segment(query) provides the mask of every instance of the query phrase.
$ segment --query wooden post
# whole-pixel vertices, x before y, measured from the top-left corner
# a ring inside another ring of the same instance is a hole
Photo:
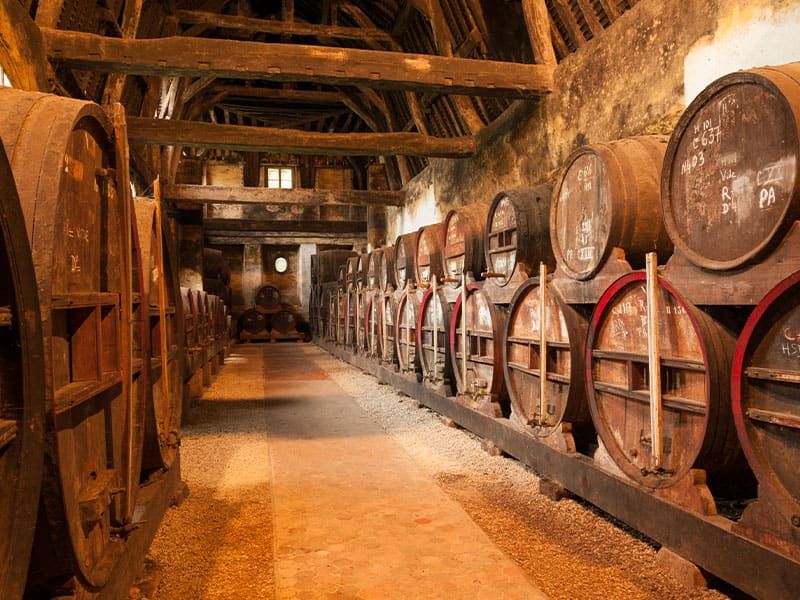
[[[547,308],[548,297],[547,292],[547,266],[542,262],[540,262],[539,273],[539,300],[540,308],[539,312],[540,342],[539,368],[540,374],[540,399],[539,406],[540,410],[539,425],[545,427],[547,419],[546,413],[547,403],[547,334],[546,330]]]
[[[467,299],[466,276],[466,271],[462,271],[461,279],[462,277],[461,286],[462,290],[461,295],[462,301],[461,314],[462,344],[462,384],[464,393],[467,393],[467,330],[466,307]]]
[[[657,269],[657,256],[655,252],[647,253],[646,263],[647,322],[648,326],[648,348],[650,417],[651,433],[652,465],[654,469],[660,469],[663,465],[662,407],[660,361],[659,300],[659,287]]]
[[[433,323],[432,327],[433,341],[433,366],[432,383],[436,383],[437,377],[438,345],[438,332],[437,328],[438,324],[437,315],[437,286],[436,275],[432,276],[431,284],[432,288],[431,297],[433,309]]]

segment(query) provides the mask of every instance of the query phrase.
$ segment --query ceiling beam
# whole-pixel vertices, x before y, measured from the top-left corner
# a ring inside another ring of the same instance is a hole
[[[278,35],[290,35],[312,37],[324,37],[362,41],[368,40],[389,43],[394,42],[387,32],[377,28],[347,27],[332,25],[317,25],[296,20],[288,21],[259,19],[255,18],[219,14],[208,12],[184,10],[177,10],[174,16],[180,23],[222,28],[242,30],[255,33],[264,33]]]
[[[217,92],[223,92],[228,96],[254,98],[321,105],[328,105],[343,104],[345,95],[341,92],[261,87],[238,85],[226,85],[217,83],[212,89]]]
[[[237,232],[266,232],[281,233],[303,231],[314,234],[346,234],[354,236],[362,233],[366,233],[367,227],[366,221],[305,220],[297,221],[269,220],[264,219],[258,220],[231,218],[204,218],[203,225],[206,230]]]
[[[531,98],[551,91],[554,87],[553,66],[359,49],[207,39],[200,45],[194,40],[178,37],[151,39],[118,39],[80,32],[42,29],[48,56],[72,68],[143,75],[202,76],[280,81],[303,81],[333,85],[361,85],[377,88],[515,98]]]
[[[178,204],[191,203],[248,204],[334,205],[385,206],[403,206],[405,199],[405,192],[399,191],[309,189],[305,188],[281,189],[258,187],[232,187],[205,185],[193,185],[183,184],[164,186],[162,193],[164,199]]]
[[[242,151],[300,154],[322,154],[356,156],[387,155],[397,155],[457,158],[473,156],[478,151],[475,137],[438,138],[414,133],[320,133],[300,130],[226,125],[194,121],[161,120],[138,117],[128,117],[128,136],[130,144],[213,148]]]
[[[340,234],[313,234],[305,232],[284,233],[264,232],[247,232],[243,235],[233,235],[234,232],[222,231],[205,231],[205,241],[211,245],[235,245],[256,244],[287,245],[309,244],[328,245],[334,245],[342,247],[357,247],[366,243],[366,234],[358,236],[344,236]]]

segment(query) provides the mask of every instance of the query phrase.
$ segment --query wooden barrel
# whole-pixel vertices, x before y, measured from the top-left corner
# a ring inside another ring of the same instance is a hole
[[[357,343],[357,329],[358,307],[359,302],[358,291],[353,284],[350,284],[345,295],[345,328],[344,345],[348,350],[355,351]]]
[[[335,343],[336,339],[338,312],[338,289],[329,289],[327,292],[327,312],[326,339]]]
[[[562,423],[587,423],[591,421],[585,394],[585,341],[588,323],[586,319],[566,303],[552,286],[547,286],[546,293],[544,330],[546,352],[545,401],[543,407],[541,400],[541,369],[540,364],[542,331],[540,286],[538,278],[531,278],[518,288],[509,306],[502,346],[506,383],[513,412],[527,431],[537,437],[547,437],[563,430]]]
[[[370,253],[369,256],[366,283],[366,287],[375,290],[381,290],[384,288],[381,284],[381,262],[384,249],[382,248],[377,248]]]
[[[129,264],[128,242],[133,236],[129,190],[119,183],[111,123],[97,104],[4,88],[0,90],[3,111],[0,117],[0,133],[15,177],[31,246],[38,291],[45,355],[45,384],[48,415],[45,469],[42,489],[44,510],[38,523],[45,536],[55,542],[34,549],[35,570],[46,578],[79,576],[88,586],[102,587],[125,546],[116,533],[131,522],[139,483],[145,401],[142,360],[137,360],[134,332],[144,327],[143,321],[133,322],[133,286],[128,271],[141,273],[141,266]]]
[[[340,291],[344,292],[346,288],[347,278],[346,274],[347,268],[347,263],[345,263],[340,265],[338,269],[337,280],[337,286]]]
[[[451,317],[450,330],[450,354],[456,386],[459,393],[475,410],[494,417],[509,416],[509,407],[502,365],[502,336],[506,318],[505,311],[493,303],[486,293],[476,284],[467,285],[466,318],[467,337],[466,344],[466,379],[463,374],[463,350],[461,312],[462,308],[462,293],[458,295]]]
[[[441,243],[442,251],[443,269],[447,285],[454,287],[460,286],[462,272],[471,273],[474,279],[480,279],[485,269],[484,232],[488,215],[489,205],[485,203],[476,203],[456,209],[450,210],[445,217],[442,230],[443,236]]]
[[[712,83],[691,103],[681,117],[670,139],[662,173],[662,207],[666,229],[675,246],[693,263],[703,268],[715,270],[733,269],[761,259],[778,244],[800,215],[800,62],[778,67],[766,67],[730,74]]]
[[[33,542],[41,482],[44,449],[43,444],[45,413],[45,365],[42,341],[42,327],[34,269],[24,220],[11,170],[3,146],[0,142],[0,283],[0,400],[0,521],[0,598],[22,598]]]
[[[359,257],[360,256],[356,255],[346,260],[346,266],[345,281],[347,286],[357,287],[358,278],[359,262]]]
[[[339,268],[350,258],[357,254],[349,250],[325,250],[318,253],[318,263],[319,279],[320,283],[326,283],[338,281]]]
[[[752,312],[737,342],[733,361],[731,394],[733,414],[739,438],[748,461],[758,480],[762,495],[766,494],[776,500],[777,507],[791,517],[800,512],[800,478],[798,478],[796,457],[800,448],[800,412],[797,401],[800,375],[800,271],[781,282],[767,294]]]
[[[210,345],[212,336],[210,318],[208,307],[208,293],[202,290],[195,290],[195,297],[198,320],[198,338],[201,346],[205,349]]]
[[[230,267],[228,263],[224,258],[221,250],[209,248],[203,248],[203,279],[216,279],[220,281],[225,285],[229,285],[231,274]]]
[[[184,349],[186,362],[189,354],[196,352],[199,345],[198,334],[199,333],[197,320],[198,320],[194,291],[182,286],[180,292],[183,307],[184,327]]]
[[[369,257],[369,253],[362,253],[358,255],[355,279],[356,286],[366,287],[368,281]]]
[[[584,280],[591,278],[603,265],[615,247],[624,249],[627,261],[635,268],[642,268],[647,252],[656,251],[661,262],[671,255],[672,245],[666,234],[658,207],[660,199],[659,179],[667,141],[663,136],[640,136],[581,147],[568,157],[554,190],[550,216],[551,241],[554,255],[560,269],[570,278]]]
[[[292,311],[284,307],[281,311],[272,316],[271,319],[272,330],[282,334],[288,335],[297,331],[298,320]]]
[[[367,306],[369,299],[372,295],[372,292],[361,288],[357,293],[358,302],[357,306],[356,321],[357,330],[356,333],[356,351],[363,354],[367,349]]]
[[[394,276],[396,289],[404,289],[408,283],[413,285],[416,281],[416,276],[414,264],[415,252],[415,244],[418,231],[397,236],[394,246]]]
[[[419,351],[419,359],[423,383],[433,388],[452,383],[452,364],[450,355],[449,332],[452,308],[446,299],[441,289],[437,288],[435,296],[432,285],[424,293],[421,299],[418,313],[417,334],[417,347]]]
[[[183,386],[183,332],[184,323],[183,306],[178,279],[178,270],[174,255],[170,251],[168,232],[156,214],[155,202],[147,198],[136,198],[134,203],[143,265],[143,294],[147,301],[151,356],[148,379],[150,388],[145,425],[145,440],[143,456],[143,469],[170,468],[177,455],[181,417]]]
[[[394,262],[394,248],[391,246],[383,246],[379,261],[378,272],[378,288],[383,292],[388,292],[390,287],[395,290],[397,286],[395,277]]]
[[[310,256],[310,278],[312,286],[316,286],[320,284],[319,275],[319,254],[314,254]]]
[[[512,279],[522,281],[537,272],[539,263],[543,262],[551,268],[555,266],[550,237],[550,207],[552,188],[547,185],[539,185],[534,187],[509,190],[498,193],[489,207],[484,233],[484,247],[486,268],[493,276],[493,281],[500,286],[506,286]]]
[[[281,308],[281,293],[278,287],[272,284],[265,284],[258,289],[254,297],[255,309],[267,314],[278,312]]]
[[[664,488],[673,485],[693,468],[706,469],[710,484],[730,476],[739,464],[741,452],[731,414],[729,390],[730,368],[735,339],[727,329],[680,296],[679,292],[664,278],[659,278],[659,348],[661,369],[663,462],[662,468],[653,468],[648,367],[647,299],[644,272],[635,272],[622,277],[609,287],[598,302],[590,323],[587,341],[586,375],[589,405],[596,430],[614,463],[636,483],[649,488]]]
[[[396,340],[396,327],[397,303],[393,294],[386,294],[381,299],[380,308],[381,339],[380,343],[381,351],[380,358],[382,363],[391,367],[397,365]]]
[[[431,278],[435,276],[440,282],[444,275],[441,246],[443,235],[443,223],[438,223],[420,228],[417,233],[414,243],[414,266],[417,285],[421,287],[426,287],[430,284]]]
[[[395,353],[397,357],[400,373],[417,375],[419,371],[419,362],[416,343],[417,339],[416,331],[419,307],[419,296],[415,290],[405,290],[398,300],[394,318],[395,336]]]
[[[239,325],[239,330],[254,335],[267,332],[269,328],[269,316],[266,315],[254,309],[247,309],[240,315],[238,323]]]
[[[347,327],[348,323],[347,319],[348,313],[348,300],[349,300],[347,292],[338,291],[337,310],[337,320],[336,339],[338,345],[345,346],[347,339]]]

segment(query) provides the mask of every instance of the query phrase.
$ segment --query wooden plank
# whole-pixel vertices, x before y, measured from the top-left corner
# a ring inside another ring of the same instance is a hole
[[[324,37],[362,41],[369,40],[391,43],[392,39],[388,33],[378,28],[346,27],[333,25],[318,25],[295,20],[291,21],[269,20],[199,11],[177,10],[174,17],[181,23],[240,30],[256,33],[264,33],[276,35],[290,35],[312,37]]]
[[[303,154],[327,154],[356,156],[381,155],[399,155],[456,158],[473,156],[478,148],[474,137],[440,138],[411,133],[322,133],[288,129],[265,128],[228,125],[191,121],[164,120],[132,117],[128,121],[128,136],[131,144],[156,145],[215,148],[253,152]]]
[[[309,220],[295,221],[244,220],[243,219],[204,219],[203,224],[205,229],[217,231],[254,232],[267,232],[282,233],[304,231],[314,234],[320,234],[324,233],[353,235],[362,233],[366,235],[366,221],[337,221],[321,220],[313,221]]]
[[[548,64],[553,65],[557,63],[550,32],[550,20],[545,0],[522,0],[522,7],[525,21],[535,61],[541,64]]]
[[[286,204],[313,205],[331,204],[336,205],[383,206],[403,206],[405,199],[405,192],[384,190],[351,190],[305,189],[301,188],[287,189],[280,189],[261,187],[233,187],[202,185],[185,185],[164,185],[163,194],[164,200],[176,203],[265,204]]]
[[[344,103],[345,96],[342,92],[311,90],[305,90],[237,85],[229,85],[215,84],[212,88],[214,92],[223,93],[228,97],[234,97],[255,98],[285,102],[293,102],[320,105],[335,105]]]
[[[363,85],[369,87],[427,92],[520,98],[535,97],[554,89],[553,66],[517,63],[347,48],[205,39],[202,45],[182,37],[125,40],[78,32],[42,29],[48,57],[78,69],[146,75],[210,76],[227,78],[281,81],[303,81],[334,85]]]
[[[348,236],[340,234],[313,234],[305,232],[287,233],[262,232],[258,234],[254,233],[246,233],[242,235],[229,235],[233,232],[221,231],[205,231],[205,242],[210,245],[237,245],[260,244],[285,245],[295,245],[302,243],[325,245],[335,244],[344,247],[359,247],[365,245],[367,241],[366,234],[359,236]]]

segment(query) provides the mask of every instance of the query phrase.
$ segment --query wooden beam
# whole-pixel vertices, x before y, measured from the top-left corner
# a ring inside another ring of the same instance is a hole
[[[215,84],[213,90],[217,92],[224,92],[227,96],[248,97],[281,101],[314,104],[334,105],[344,103],[344,96],[341,92],[263,87]]]
[[[347,27],[332,25],[318,25],[296,20],[288,21],[261,19],[197,11],[179,10],[174,14],[180,23],[200,25],[207,27],[242,30],[255,33],[264,33],[278,35],[290,35],[312,37],[318,37],[323,36],[336,39],[345,39],[361,41],[372,40],[387,43],[392,43],[391,37],[386,31],[376,28]]]
[[[202,44],[180,37],[126,40],[79,32],[45,29],[43,34],[49,58],[79,69],[147,75],[209,76],[239,79],[256,79],[278,81],[304,81],[334,85],[359,85],[389,89],[516,98],[536,97],[554,88],[554,66],[516,63],[346,48],[204,39]]]
[[[221,231],[205,231],[205,241],[211,245],[239,245],[252,244],[295,245],[302,243],[325,245],[335,245],[343,248],[364,245],[367,240],[366,233],[359,236],[348,236],[340,234],[313,234],[305,232],[284,233],[262,232],[251,233],[246,231],[244,235],[231,235],[235,232]]]
[[[358,156],[381,155],[397,155],[461,158],[475,155],[477,148],[475,138],[471,136],[452,138],[439,138],[412,133],[349,133],[325,134],[298,130],[224,125],[202,122],[151,119],[131,116],[128,121],[128,135],[131,144],[216,148],[231,150],[299,154],[325,154]]]
[[[354,235],[362,233],[366,234],[366,221],[303,220],[299,221],[267,220],[252,220],[212,218],[203,220],[204,228],[210,230],[218,231],[255,232],[265,232],[281,233],[302,231],[314,234],[321,234],[325,233]]]
[[[36,23],[41,27],[57,27],[63,10],[64,0],[39,0],[35,18]]]
[[[320,205],[403,206],[405,199],[405,193],[400,191],[307,189],[302,188],[286,189],[279,189],[259,187],[233,187],[185,184],[165,186],[162,193],[165,200],[177,203],[265,204]]]
[[[522,0],[522,7],[525,21],[534,57],[534,59],[537,63],[554,65],[557,61],[550,33],[550,19],[545,0]]]
[[[136,38],[140,23],[140,19],[143,6],[143,0],[127,0],[124,6],[122,20],[121,34],[123,38]],[[102,96],[103,103],[110,104],[121,102],[127,75],[119,73],[112,73],[107,79]]]

